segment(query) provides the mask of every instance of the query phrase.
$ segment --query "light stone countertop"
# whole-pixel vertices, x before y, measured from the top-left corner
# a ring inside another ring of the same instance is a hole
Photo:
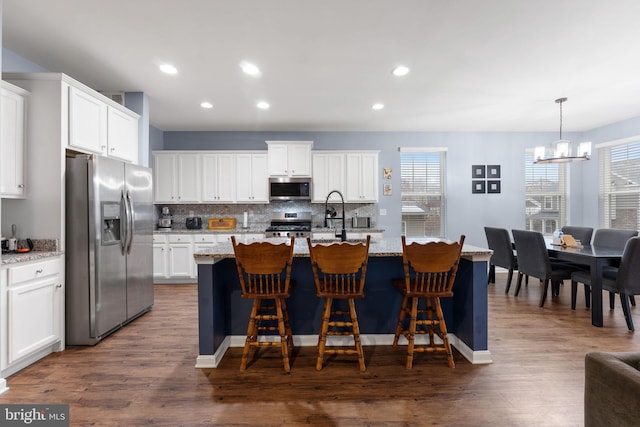
[[[14,253],[2,254],[1,258],[2,260],[1,266],[4,266],[32,261],[41,260],[47,258],[59,256],[65,253],[61,251],[32,251],[25,253]]]
[[[197,264],[211,264],[223,258],[233,258],[234,254],[231,242],[225,242],[195,253],[194,257]],[[400,238],[383,238],[370,240],[369,256],[402,256],[402,243]],[[462,252],[462,257],[474,261],[488,261],[492,253],[490,249],[464,244]],[[308,257],[309,253],[306,239],[296,239],[294,249],[294,256],[299,257]],[[414,241],[419,242],[438,241],[443,239],[431,238],[424,238],[420,239],[408,239],[409,243]],[[281,238],[271,238],[264,241],[275,243],[284,243],[289,241],[289,239]],[[241,240],[240,243],[248,243]]]

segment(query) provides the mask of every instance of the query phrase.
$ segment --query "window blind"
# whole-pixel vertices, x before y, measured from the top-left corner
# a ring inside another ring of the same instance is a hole
[[[417,151],[413,152],[408,149],[401,149],[401,190],[403,233],[408,237],[444,237],[443,215],[444,205],[443,175],[445,151]]]
[[[537,231],[549,235],[566,223],[567,173],[567,168],[565,163],[534,164],[534,153],[532,149],[525,152],[525,191],[526,195],[525,212],[525,226],[527,230]]]
[[[633,142],[606,146],[598,148],[600,187],[599,192],[599,203],[601,226],[607,228],[640,229],[639,215],[640,209],[640,141]]]

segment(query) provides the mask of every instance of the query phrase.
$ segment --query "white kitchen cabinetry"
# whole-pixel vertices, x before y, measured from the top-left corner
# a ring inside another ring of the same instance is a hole
[[[107,104],[97,97],[71,85],[69,91],[69,146],[75,148],[103,155],[107,155]]]
[[[53,351],[60,351],[64,349],[64,275],[61,256],[51,259],[22,263],[17,266],[4,269],[1,292],[2,318],[0,333],[2,341],[0,361],[3,376],[9,375],[40,359]]]
[[[137,163],[138,159],[138,117],[112,107],[108,106],[107,128],[108,130],[107,134],[108,156],[116,158],[128,162]]]
[[[317,152],[312,155],[313,165],[313,192],[312,201],[324,203],[330,191],[337,190],[344,194],[345,192],[345,157],[344,153],[336,152]]]
[[[154,201],[157,203],[196,203],[200,202],[200,163],[198,154],[176,153],[154,153]]]
[[[200,251],[203,251],[216,246],[216,236],[213,234],[197,234],[193,236],[193,252],[194,254]],[[194,258],[192,258],[192,277],[197,278],[198,269]]]
[[[193,277],[193,247],[192,236],[187,234],[170,234],[168,237],[169,245],[168,265],[169,263],[168,273],[169,277],[184,278],[188,278]]]
[[[268,203],[268,183],[267,154],[263,153],[250,153],[238,153],[236,156],[236,201],[242,203]]]
[[[168,277],[168,255],[169,253],[168,240],[166,235],[153,234],[153,277],[159,279],[163,279]]]
[[[346,202],[352,202],[365,203],[378,201],[378,152],[350,152],[346,154],[346,193],[344,194]]]
[[[313,141],[267,141],[268,149],[269,176],[307,177],[312,175],[311,152]]]
[[[2,198],[23,198],[25,194],[25,160],[26,140],[25,135],[26,129],[25,125],[28,92],[18,87],[2,81],[0,87],[1,103],[0,110],[1,114],[0,121],[1,135],[0,135],[2,166],[0,181],[0,192]]]
[[[231,202],[235,202],[235,155],[232,153],[207,153],[202,155],[202,202],[213,202],[211,203]]]
[[[138,115],[128,110],[110,105],[104,96],[99,94],[93,94],[74,86],[69,86],[69,147],[83,151],[113,157],[125,161],[136,163],[138,159]]]

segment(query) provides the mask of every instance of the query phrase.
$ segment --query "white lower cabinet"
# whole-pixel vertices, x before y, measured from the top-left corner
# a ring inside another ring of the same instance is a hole
[[[0,333],[2,342],[0,360],[0,366],[3,376],[9,375],[54,351],[64,350],[64,277],[62,256],[44,261],[32,261],[3,269],[1,290],[2,320],[0,324]]]
[[[188,234],[171,234],[168,236],[169,242],[168,267],[168,274],[170,278],[187,278],[192,277],[193,251],[193,247],[192,236]]]
[[[153,275],[154,279],[163,279],[168,277],[168,242],[167,235],[163,235],[153,234]]]

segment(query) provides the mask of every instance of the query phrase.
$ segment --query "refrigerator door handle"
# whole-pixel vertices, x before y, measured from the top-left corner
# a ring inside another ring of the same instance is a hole
[[[121,227],[120,246],[122,255],[124,256],[126,252],[126,246],[129,232],[128,229],[128,208],[124,190],[121,193]]]
[[[133,238],[134,232],[134,211],[130,193],[128,190],[126,193],[127,209],[128,213],[127,220],[127,236],[126,253],[130,255]]]

